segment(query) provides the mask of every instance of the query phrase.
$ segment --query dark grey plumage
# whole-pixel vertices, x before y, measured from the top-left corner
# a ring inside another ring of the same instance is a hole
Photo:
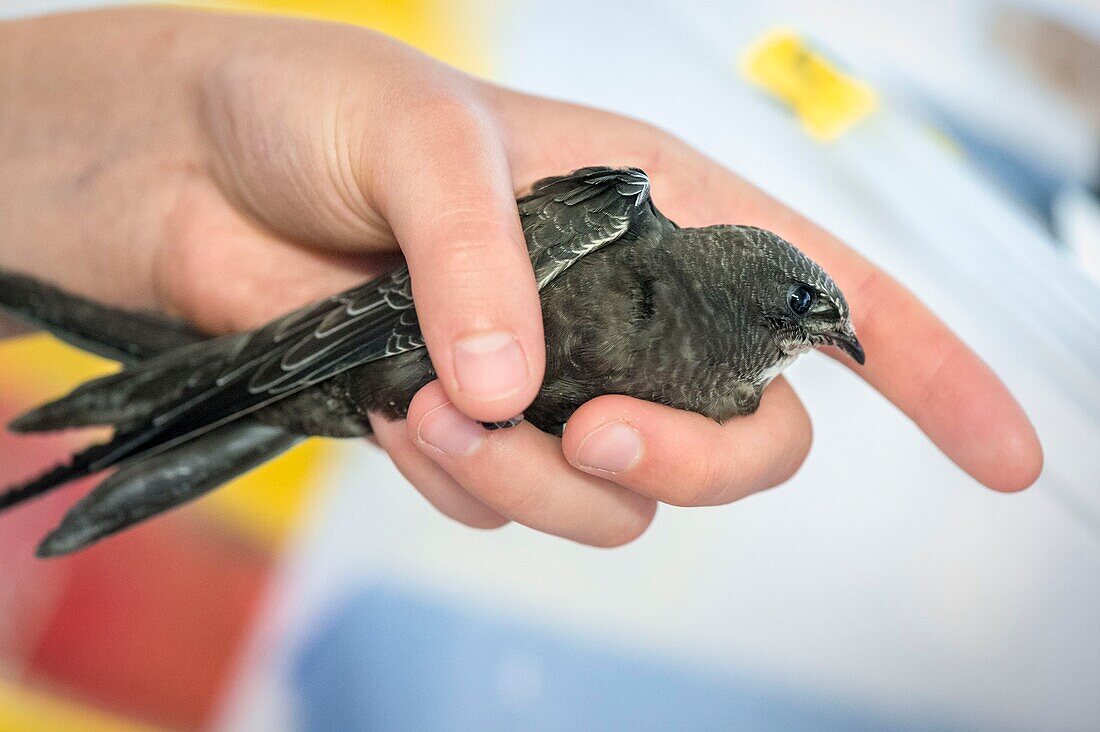
[[[306,438],[245,416],[175,449],[133,461],[108,478],[69,511],[59,527],[43,540],[37,552],[41,556],[54,556],[69,553],[159,513],[199,497],[255,467],[274,458]],[[199,343],[206,338],[181,322],[155,314],[115,310],[66,293],[26,277],[0,272],[0,306],[17,313],[22,319],[48,331],[60,339],[95,354],[132,366],[160,354]],[[19,490],[0,494],[0,510],[23,500]],[[54,470],[26,487],[44,483]],[[76,418],[63,426],[78,426]],[[63,466],[55,470],[63,474],[70,466]]]
[[[542,430],[556,434],[579,404],[604,393],[625,394],[697,412],[719,420],[755,411],[765,385],[799,354],[817,345],[838,344],[862,364],[863,358],[842,293],[822,269],[794,247],[770,232],[750,227],[679,228],[652,206],[648,177],[637,169],[588,168],[539,182],[518,206],[542,299],[548,367],[543,387],[524,417]],[[143,348],[146,359],[115,375],[84,384],[66,397],[24,415],[11,426],[18,431],[37,431],[95,424],[115,426],[115,438],[75,456],[71,463],[0,497],[0,510],[64,482],[117,465],[124,467],[80,503],[45,548],[47,554],[70,551],[102,536],[102,526],[114,531],[211,488],[292,444],[292,434],[349,437],[370,434],[368,411],[402,418],[414,393],[435,377],[416,319],[408,270],[404,268],[248,332],[162,350]],[[66,322],[75,302],[81,311],[93,305],[70,298],[69,304],[41,305],[54,299],[46,287],[35,309],[1,292],[0,304],[94,343],[112,338]],[[185,491],[174,490],[171,476],[183,472],[191,476]],[[133,317],[109,311],[105,320]],[[10,277],[0,274],[5,293]]]

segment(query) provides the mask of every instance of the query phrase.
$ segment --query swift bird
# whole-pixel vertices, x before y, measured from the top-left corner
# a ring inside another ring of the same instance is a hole
[[[247,332],[205,340],[173,320],[105,308],[19,275],[0,273],[0,305],[78,345],[125,362],[122,372],[86,383],[64,397],[25,414],[10,425],[15,432],[36,432],[97,425],[113,426],[114,438],[75,455],[71,462],[0,495],[0,511],[67,482],[117,466],[118,470],[80,501],[39,547],[39,556],[63,555],[200,495],[283,452],[304,436],[359,437],[371,434],[368,411],[392,419],[404,417],[413,395],[435,377],[417,320],[409,271],[403,266],[376,279]],[[724,420],[756,410],[764,387],[799,355],[819,345],[838,345],[861,365],[865,360],[843,294],[821,267],[776,234],[751,226],[678,227],[653,206],[648,177],[642,170],[592,167],[537,182],[517,204],[541,298],[547,349],[546,375],[540,392],[523,416],[486,427],[508,427],[525,418],[541,430],[559,435],[569,416],[583,403],[605,393],[625,394]]]

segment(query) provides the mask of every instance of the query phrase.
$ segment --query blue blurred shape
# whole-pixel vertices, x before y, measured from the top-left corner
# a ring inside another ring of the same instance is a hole
[[[943,725],[928,720],[899,722],[820,700],[810,699],[803,693],[635,654],[545,630],[470,607],[444,603],[395,586],[372,585],[351,593],[321,620],[295,662],[293,675],[298,697],[299,727],[306,730],[719,730],[861,730],[944,729]]]

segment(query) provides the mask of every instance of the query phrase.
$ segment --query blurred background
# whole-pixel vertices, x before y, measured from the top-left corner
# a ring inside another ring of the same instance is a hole
[[[830,229],[914,289],[994,366],[1031,413],[1048,458],[1040,483],[1022,495],[1000,496],[981,488],[936,451],[907,419],[843,368],[817,355],[799,360],[789,374],[815,421],[815,451],[791,484],[728,507],[689,510],[664,507],[643,539],[614,552],[584,548],[515,526],[484,534],[438,516],[371,447],[314,441],[199,502],[65,560],[37,561],[32,547],[88,484],[72,487],[0,519],[0,729],[819,729],[1100,730],[1100,7],[1084,0],[839,0],[460,2],[441,0],[257,0],[216,5],[339,19],[381,29],[465,69],[518,88],[621,111],[666,127]],[[113,366],[34,335],[0,345],[0,421]],[[51,463],[74,447],[69,437],[28,439],[0,432],[0,467],[18,475]],[[0,15],[11,16],[101,4],[40,0],[4,0]]]

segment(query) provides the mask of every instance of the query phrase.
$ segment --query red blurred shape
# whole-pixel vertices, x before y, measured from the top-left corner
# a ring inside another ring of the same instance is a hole
[[[36,560],[32,554],[38,541],[91,485],[89,480],[14,509],[0,518],[0,638],[0,665],[23,669],[29,678],[95,706],[148,722],[178,728],[197,728],[208,724],[224,690],[257,611],[271,564],[271,557],[253,545],[217,529],[187,509],[154,520],[64,559]],[[73,447],[71,438],[20,438],[0,433],[0,484],[65,458]],[[0,420],[13,410],[0,403]]]
[[[181,517],[169,516],[59,561],[68,565],[65,587],[29,661],[30,674],[44,676],[109,709],[160,724],[193,728],[208,722],[225,687],[260,601],[270,561],[266,556]]]

